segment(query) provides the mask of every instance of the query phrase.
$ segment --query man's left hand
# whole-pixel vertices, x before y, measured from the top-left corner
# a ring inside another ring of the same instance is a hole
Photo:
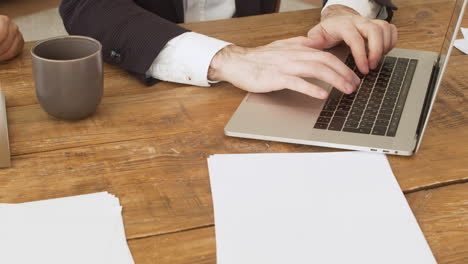
[[[376,68],[381,57],[394,48],[397,41],[397,28],[393,25],[383,20],[375,19],[370,19],[362,16],[352,9],[341,5],[333,5],[325,9],[322,13],[321,22],[308,32],[308,37],[314,41],[314,48],[322,49],[332,47],[343,41],[349,46],[357,66],[361,73],[366,74],[372,69]],[[368,50],[368,55],[366,51],[366,43]]]

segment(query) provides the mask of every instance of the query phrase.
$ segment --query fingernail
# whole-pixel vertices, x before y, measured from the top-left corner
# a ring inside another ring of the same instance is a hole
[[[325,91],[321,91],[320,90],[319,95],[322,99],[326,99],[328,97],[328,93]]]
[[[361,81],[361,79],[359,77],[355,76],[354,78],[356,86],[357,85],[359,85]]]
[[[346,90],[350,92],[353,92],[354,91],[354,87],[350,84],[346,84],[345,87]]]
[[[367,74],[370,72],[369,67],[365,67],[364,70],[365,71],[362,73]]]

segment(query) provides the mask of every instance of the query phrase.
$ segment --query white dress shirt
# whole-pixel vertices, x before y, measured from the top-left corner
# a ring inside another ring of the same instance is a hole
[[[207,77],[210,64],[212,59],[218,51],[232,43],[230,43],[193,32],[187,32],[176,37],[169,41],[154,61],[151,67],[147,70],[147,75],[165,81],[182,83],[199,86],[210,86],[210,82]],[[214,20],[232,18],[235,12],[235,0],[184,0],[184,14],[185,22],[193,22]],[[353,9],[363,16],[374,18],[382,11],[386,10],[372,0],[329,0],[322,11],[329,6],[337,4],[344,5]]]

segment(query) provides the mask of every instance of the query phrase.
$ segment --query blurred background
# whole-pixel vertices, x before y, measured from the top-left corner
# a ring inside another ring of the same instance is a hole
[[[18,24],[24,36],[25,41],[30,41],[52,37],[67,34],[64,28],[58,12],[58,6],[61,0],[0,0],[0,15],[6,15],[12,18],[16,24]],[[322,0],[282,0],[280,10],[282,12],[305,9],[318,8],[322,6]]]

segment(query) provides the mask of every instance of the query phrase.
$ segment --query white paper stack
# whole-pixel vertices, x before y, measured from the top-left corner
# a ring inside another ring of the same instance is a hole
[[[0,263],[11,264],[27,264],[31,263],[40,264],[102,264],[106,263],[119,264],[133,264],[134,262],[127,244],[121,213],[122,209],[118,198],[106,192],[17,204],[0,204]]]
[[[454,45],[455,47],[461,51],[466,54],[468,54],[468,28],[461,28],[462,36],[463,34],[463,39],[459,39],[455,40]]]
[[[413,215],[384,155],[359,152],[338,153],[213,155],[208,160],[214,206],[215,226],[218,264],[256,264],[260,263],[277,264],[293,263],[298,264],[318,263],[323,264],[355,264],[436,263],[431,251]]]

